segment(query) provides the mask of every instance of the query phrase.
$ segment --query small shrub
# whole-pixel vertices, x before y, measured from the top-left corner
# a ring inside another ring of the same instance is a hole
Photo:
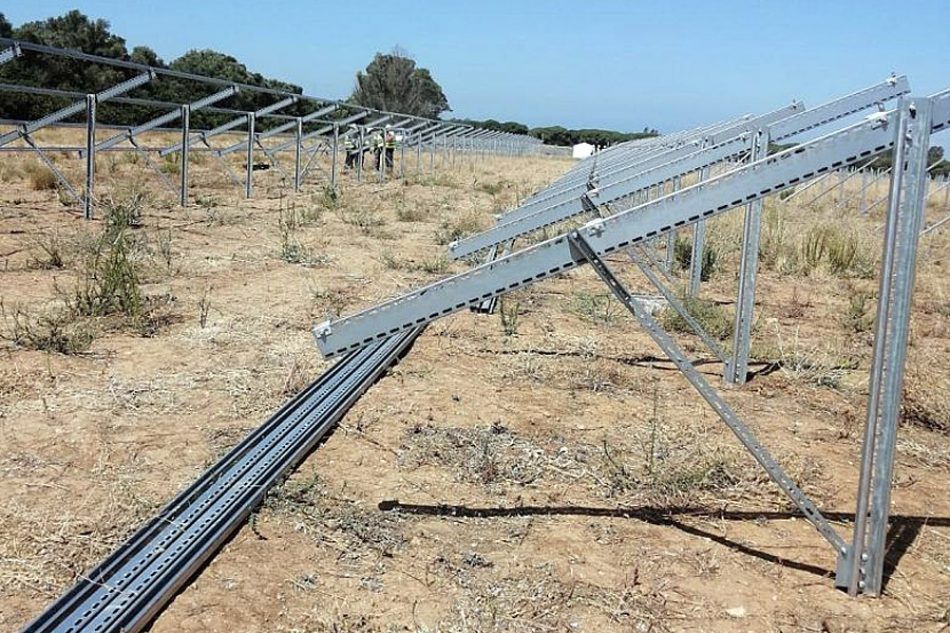
[[[396,270],[405,270],[408,266],[408,262],[400,259],[397,255],[390,251],[386,250],[381,253],[380,260],[387,269]]]
[[[510,184],[506,181],[503,180],[495,183],[477,183],[476,189],[486,193],[492,196],[495,196],[502,191],[505,187]]]
[[[80,261],[77,283],[72,290],[64,291],[58,289],[72,315],[86,317],[122,316],[128,323],[145,335],[151,333],[154,325],[151,314],[153,306],[146,299],[141,286],[142,272],[142,263],[146,258],[143,240],[139,239],[128,229],[141,221],[144,198],[142,194],[133,192],[128,198],[106,200],[104,204],[106,221],[101,233],[85,241],[80,247]]]
[[[62,310],[34,315],[18,308],[14,311],[9,319],[8,330],[3,336],[21,348],[59,353],[69,355],[82,353],[88,349],[95,337],[91,328],[76,319],[66,310]]]
[[[857,233],[830,223],[822,223],[809,228],[803,236],[800,247],[802,273],[809,274],[822,268],[835,276],[855,276],[865,278],[873,275],[873,258],[862,243]]]
[[[310,206],[308,207],[304,207],[297,210],[298,217],[300,224],[304,226],[317,225],[322,224],[323,218],[324,208],[319,206]]]
[[[503,296],[499,300],[498,306],[500,319],[504,335],[509,337],[517,335],[517,332],[521,310],[520,302],[513,300]]]
[[[349,212],[340,212],[340,217],[346,223],[358,227],[363,234],[368,235],[372,235],[380,228],[386,225],[385,219],[375,211],[370,209],[363,208]]]
[[[299,218],[294,208],[279,211],[278,223],[279,243],[279,257],[290,264],[304,264],[311,263],[313,259],[311,251],[299,240],[298,233],[300,225]]]
[[[58,188],[58,181],[56,176],[50,168],[44,165],[31,165],[28,169],[30,187],[35,191],[51,191]]]
[[[157,244],[157,250],[158,254],[168,271],[171,271],[173,259],[172,240],[172,234],[171,230],[160,231],[158,235]]]
[[[797,332],[791,341],[784,340],[776,326],[775,335],[775,345],[764,348],[755,344],[752,356],[761,360],[767,360],[777,364],[780,368],[794,379],[805,384],[836,389],[840,388],[842,379],[849,370],[857,369],[857,360],[845,354],[837,347],[838,341],[830,340],[822,347],[804,344],[799,340]]]
[[[10,182],[22,178],[24,174],[22,169],[18,164],[5,161],[4,163],[0,164],[0,182]]]
[[[622,311],[620,305],[609,292],[601,293],[591,293],[580,290],[574,298],[573,309],[580,315],[596,323],[609,324],[613,323]]]
[[[130,227],[138,227],[142,226],[144,208],[149,201],[148,195],[144,190],[132,189],[131,191],[119,197],[110,196],[102,200],[102,207],[106,224],[106,231],[114,234]]]
[[[435,242],[440,245],[445,245],[464,238],[476,233],[483,229],[480,217],[473,212],[467,214],[444,220],[435,234]]]
[[[349,300],[345,291],[338,289],[329,289],[317,286],[310,286],[311,296],[317,308],[317,313],[325,315],[337,315],[341,313],[346,306]]]
[[[848,293],[848,304],[840,320],[843,326],[847,331],[858,334],[870,331],[874,323],[876,303],[874,293],[850,287]]]
[[[217,199],[214,195],[198,195],[194,198],[197,205],[206,210],[210,210],[220,205]]]
[[[409,222],[417,222],[426,220],[429,216],[430,210],[423,206],[417,204],[411,205],[397,199],[396,210],[396,216],[400,221]]]
[[[112,231],[107,225],[107,230],[89,242],[80,270],[79,280],[71,295],[67,296],[67,303],[71,311],[76,315],[94,317],[121,314],[137,325],[146,315],[146,304],[141,287],[139,266],[137,260],[138,242],[125,230]]]
[[[168,175],[178,175],[180,171],[180,160],[178,152],[173,154],[169,154],[165,156],[163,161],[159,166],[160,171]]]
[[[684,297],[680,300],[689,313],[703,328],[709,335],[721,340],[727,339],[732,336],[734,324],[724,309],[717,303],[708,299]],[[693,333],[686,320],[676,311],[671,308],[665,308],[660,315],[660,322],[667,330],[685,333]]]
[[[342,190],[333,187],[329,185],[325,185],[321,190],[319,200],[320,205],[326,210],[337,211],[344,207],[344,203]]]
[[[206,286],[199,300],[199,324],[202,329],[206,328],[211,305],[211,299],[210,295],[211,291],[211,286]]]
[[[444,274],[448,271],[449,265],[448,259],[444,256],[439,256],[423,260],[420,266],[421,270],[430,274]]]
[[[760,260],[765,267],[785,274],[795,272],[799,266],[799,253],[792,238],[787,229],[783,210],[767,207],[763,214],[763,218],[759,254]]]
[[[680,270],[689,270],[691,266],[692,254],[692,243],[689,239],[677,236],[674,246],[674,258]],[[708,281],[717,270],[718,259],[718,254],[707,242],[703,246],[701,281]]]
[[[65,265],[65,258],[64,254],[65,246],[64,241],[58,233],[53,232],[43,235],[35,240],[34,247],[40,253],[31,259],[30,264],[32,267],[44,269],[62,269]]]

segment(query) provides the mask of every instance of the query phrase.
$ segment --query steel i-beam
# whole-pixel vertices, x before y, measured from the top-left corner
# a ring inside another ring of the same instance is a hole
[[[943,121],[935,121],[932,99],[909,99],[899,110],[900,118],[895,128],[894,166],[905,166],[895,169],[892,177],[883,253],[865,434],[862,453],[853,541],[846,557],[845,574],[839,569],[838,584],[847,586],[849,594],[864,593],[877,596],[881,591],[892,478],[903,382],[912,294],[920,229],[925,208],[926,170],[930,133],[934,124],[945,125]]]
[[[736,436],[746,449],[824,538],[838,550],[844,547],[844,542],[809,498],[785,472],[747,426],[698,371],[678,346],[649,313],[629,292],[616,277],[584,235],[576,230],[566,236],[571,249],[576,252],[575,259],[589,263],[615,296],[632,314],[646,332],[674,363],[678,369]]]
[[[256,115],[253,113],[248,113],[246,118],[247,122],[246,164],[245,191],[245,199],[251,199],[253,192],[254,145],[256,121]]]
[[[705,248],[706,230],[706,226],[705,221],[700,220],[693,227],[689,275],[686,293],[689,298],[697,298],[699,295],[703,270],[703,257]],[[709,171],[709,167],[702,167],[699,172],[698,177],[698,183],[701,183],[707,179]]]
[[[86,153],[86,177],[84,201],[84,216],[87,220],[92,219],[94,202],[95,177],[96,127],[96,118],[97,96],[89,93],[86,97],[86,137],[87,142]]]
[[[181,106],[182,135],[181,139],[180,196],[179,203],[182,208],[187,207],[188,203],[188,191],[190,140],[190,118],[192,107],[186,104]]]
[[[761,227],[761,219],[764,198],[758,198],[746,204],[735,316],[733,346],[731,360],[726,364],[725,379],[728,383],[740,385],[747,380],[751,333],[753,321]],[[760,129],[753,138],[750,161],[755,162],[767,156],[769,143],[769,133],[767,129]]]

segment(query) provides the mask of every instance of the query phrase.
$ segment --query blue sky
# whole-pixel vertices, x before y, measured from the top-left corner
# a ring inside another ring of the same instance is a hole
[[[917,0],[912,3],[873,0],[668,2],[531,0],[321,2],[310,0],[161,0],[17,0],[0,9],[14,25],[78,9],[92,17],[107,19],[130,46],[149,45],[168,61],[192,48],[212,48],[235,56],[255,71],[295,83],[314,95],[341,99],[353,89],[353,77],[376,53],[398,46],[412,54],[442,85],[456,116],[520,121],[529,124],[638,130],[648,126],[668,132],[750,112],[766,111],[800,98],[810,106],[880,81],[892,71],[907,74],[915,93],[925,95],[950,86],[950,0]]]

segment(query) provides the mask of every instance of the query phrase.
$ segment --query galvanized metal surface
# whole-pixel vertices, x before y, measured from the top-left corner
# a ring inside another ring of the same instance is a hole
[[[276,413],[183,492],[101,564],[82,576],[78,582],[24,629],[24,633],[44,632],[73,633],[101,631],[137,631],[147,626],[151,618],[244,521],[282,474],[302,460],[369,386],[413,342],[420,330],[414,330],[379,343],[343,359]]]

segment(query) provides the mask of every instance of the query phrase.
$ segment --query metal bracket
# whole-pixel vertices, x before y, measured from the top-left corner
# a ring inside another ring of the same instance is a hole
[[[566,236],[572,252],[576,258],[588,262],[615,296],[633,315],[646,332],[673,362],[684,376],[736,436],[746,449],[825,539],[839,552],[844,552],[845,543],[814,504],[784,471],[749,429],[692,364],[675,342],[663,329],[646,309],[634,298],[613,273],[585,236],[580,231],[573,231]]]

